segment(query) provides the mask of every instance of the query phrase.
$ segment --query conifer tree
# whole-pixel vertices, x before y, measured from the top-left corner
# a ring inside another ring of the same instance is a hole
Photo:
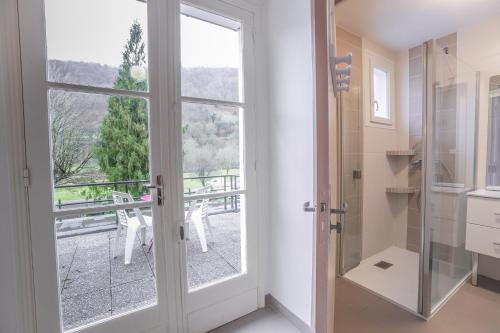
[[[99,138],[95,148],[95,153],[101,171],[105,173],[109,181],[134,180],[144,180],[149,179],[149,146],[147,101],[143,99],[121,96],[111,96],[108,102],[108,113],[105,117],[101,126]],[[147,91],[146,63],[145,44],[143,40],[143,32],[140,24],[135,20],[130,30],[130,35],[122,54],[123,58],[116,81],[113,88],[122,90],[135,91]],[[139,76],[133,72],[138,70]]]

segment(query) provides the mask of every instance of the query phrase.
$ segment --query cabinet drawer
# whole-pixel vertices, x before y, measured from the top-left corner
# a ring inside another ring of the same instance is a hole
[[[466,249],[471,251],[498,258],[500,258],[500,229],[495,228],[467,223],[466,238]]]
[[[500,228],[500,200],[496,199],[482,198],[468,197],[467,218],[467,222],[496,228]]]

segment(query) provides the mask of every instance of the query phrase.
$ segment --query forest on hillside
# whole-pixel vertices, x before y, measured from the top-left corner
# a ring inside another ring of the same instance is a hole
[[[100,138],[104,120],[109,111],[110,96],[50,89],[49,94],[49,110],[52,133],[52,149],[54,168],[54,177],[56,185],[105,181],[106,177],[99,166],[96,156],[96,144]],[[185,172],[194,175],[203,176],[226,172],[239,168],[239,109],[184,103],[182,132],[183,138],[183,163]],[[239,81],[237,68],[182,68],[182,94],[187,96],[238,101]],[[112,88],[119,74],[119,68],[92,63],[52,60],[48,64],[49,81],[55,82]]]

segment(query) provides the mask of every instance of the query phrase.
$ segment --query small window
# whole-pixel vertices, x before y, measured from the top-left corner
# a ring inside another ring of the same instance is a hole
[[[373,114],[375,118],[382,118],[390,121],[390,111],[389,109],[390,105],[389,101],[390,93],[389,78],[389,74],[383,70],[378,68],[373,68],[373,108],[374,106]]]
[[[370,81],[371,85],[370,90],[371,91],[370,98],[371,109],[370,122],[385,125],[393,126],[393,112],[391,103],[392,99],[392,86],[393,88],[392,79],[393,65],[385,60],[375,56],[370,56]]]

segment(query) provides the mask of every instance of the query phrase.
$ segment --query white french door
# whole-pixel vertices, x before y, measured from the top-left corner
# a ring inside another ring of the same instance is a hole
[[[179,0],[19,0],[25,118],[28,188],[34,271],[37,332],[205,332],[256,309],[258,305],[255,134],[253,16],[250,12],[223,1],[197,0],[180,4]]]
[[[180,74],[178,96],[180,138],[182,149],[178,158],[182,163],[177,179],[183,179],[184,200],[178,204],[184,218],[182,251],[182,285],[186,332],[205,332],[248,313],[258,308],[257,249],[257,233],[255,155],[255,127],[254,84],[253,17],[250,12],[222,1],[206,0],[193,0],[180,5]]]
[[[170,182],[163,176],[168,153],[168,117],[167,100],[160,82],[163,50],[159,36],[162,26],[158,17],[167,10],[160,1],[114,0],[19,0],[27,157],[29,172],[29,201],[34,270],[37,333],[51,333],[71,331],[88,332],[131,332],[176,331],[176,300],[174,284],[176,253],[169,226],[173,224],[164,195],[170,191]]]

